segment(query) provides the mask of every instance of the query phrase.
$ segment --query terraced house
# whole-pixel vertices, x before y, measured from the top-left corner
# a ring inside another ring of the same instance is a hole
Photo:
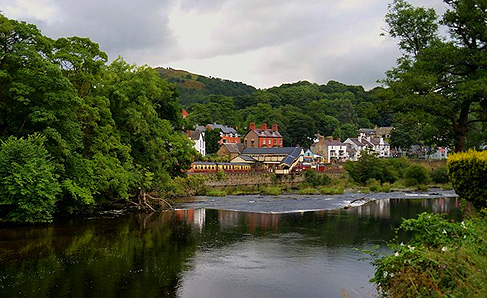
[[[249,131],[244,138],[244,148],[266,148],[283,147],[283,136],[279,133],[277,124],[273,124],[269,130],[266,123],[262,124],[260,128],[256,128],[254,121],[249,124]]]

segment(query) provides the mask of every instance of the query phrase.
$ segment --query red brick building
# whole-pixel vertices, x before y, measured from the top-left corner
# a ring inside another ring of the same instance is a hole
[[[283,147],[283,136],[279,133],[277,124],[272,124],[272,126],[269,130],[266,123],[262,124],[260,128],[256,128],[254,122],[249,123],[249,131],[244,138],[244,144],[245,148],[262,148]]]

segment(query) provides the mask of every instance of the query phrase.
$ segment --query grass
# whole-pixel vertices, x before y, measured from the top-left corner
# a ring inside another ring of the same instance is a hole
[[[320,186],[319,191],[320,194],[329,195],[343,194],[344,192],[344,188],[342,187],[337,187],[339,188],[333,187],[321,187]]]
[[[206,192],[206,196],[223,197],[227,195],[228,194],[224,191],[220,190],[210,190]]]
[[[282,191],[280,187],[273,187],[269,186],[269,187],[262,188],[260,191],[260,194],[267,195],[275,195],[275,196],[283,194],[282,193]]]
[[[319,190],[315,188],[311,188],[309,187],[307,188],[306,188],[298,190],[298,194],[305,195],[309,195],[318,194],[319,192]]]

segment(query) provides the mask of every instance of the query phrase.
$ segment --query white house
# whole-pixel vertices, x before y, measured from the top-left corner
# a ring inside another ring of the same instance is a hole
[[[391,157],[390,148],[390,144],[386,142],[383,138],[377,138],[369,136],[365,133],[361,132],[357,138],[349,138],[343,143],[349,144],[350,158],[352,160],[357,161],[360,156],[362,151],[368,148],[376,153],[378,157]]]
[[[205,131],[201,130],[197,128],[195,131],[188,131],[188,135],[190,139],[194,141],[194,147],[198,153],[199,152],[202,156],[206,156],[206,148],[205,135]]]

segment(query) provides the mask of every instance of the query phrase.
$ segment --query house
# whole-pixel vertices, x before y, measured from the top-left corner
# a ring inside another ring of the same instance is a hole
[[[274,147],[272,148],[245,148],[240,155],[231,160],[231,163],[252,164],[255,169],[263,169],[276,174],[289,174],[294,167],[303,161],[304,150],[300,147]]]
[[[244,148],[242,143],[223,143],[222,145],[217,152],[217,155],[222,157],[227,156],[231,159],[230,160],[236,157],[241,153]]]
[[[322,136],[318,136],[318,141],[313,143],[310,149],[316,154],[322,155],[324,162],[329,163],[333,161],[338,162],[343,162],[347,160],[348,156],[347,145],[339,140],[335,140],[331,137],[326,138]]]
[[[375,126],[375,128],[374,129],[362,128],[359,129],[359,134],[365,135],[365,137],[379,138],[390,139],[391,135],[392,127],[381,127]]]
[[[256,128],[255,123],[251,122],[249,125],[249,131],[244,138],[244,144],[245,148],[264,148],[283,147],[283,136],[279,133],[277,124],[273,124],[270,130],[265,123],[261,125],[261,128]]]
[[[230,143],[241,143],[241,136],[234,128],[214,123],[212,124],[207,124],[205,129],[209,130],[220,129],[220,139],[219,144]]]
[[[323,156],[320,155],[313,152],[309,149],[303,154],[303,163],[314,164],[314,163],[318,163],[323,161]]]
[[[385,141],[382,137],[378,138],[370,136],[373,134],[369,134],[365,132],[361,132],[357,138],[349,138],[344,142],[348,147],[349,156],[351,160],[357,161],[360,156],[362,151],[367,149],[372,151],[376,153],[378,157],[391,157],[390,148],[390,144]]]
[[[202,156],[206,156],[206,151],[205,132],[204,127],[199,126],[198,125],[194,131],[188,131],[187,134],[190,139],[194,141],[194,147],[198,153],[199,152]]]

